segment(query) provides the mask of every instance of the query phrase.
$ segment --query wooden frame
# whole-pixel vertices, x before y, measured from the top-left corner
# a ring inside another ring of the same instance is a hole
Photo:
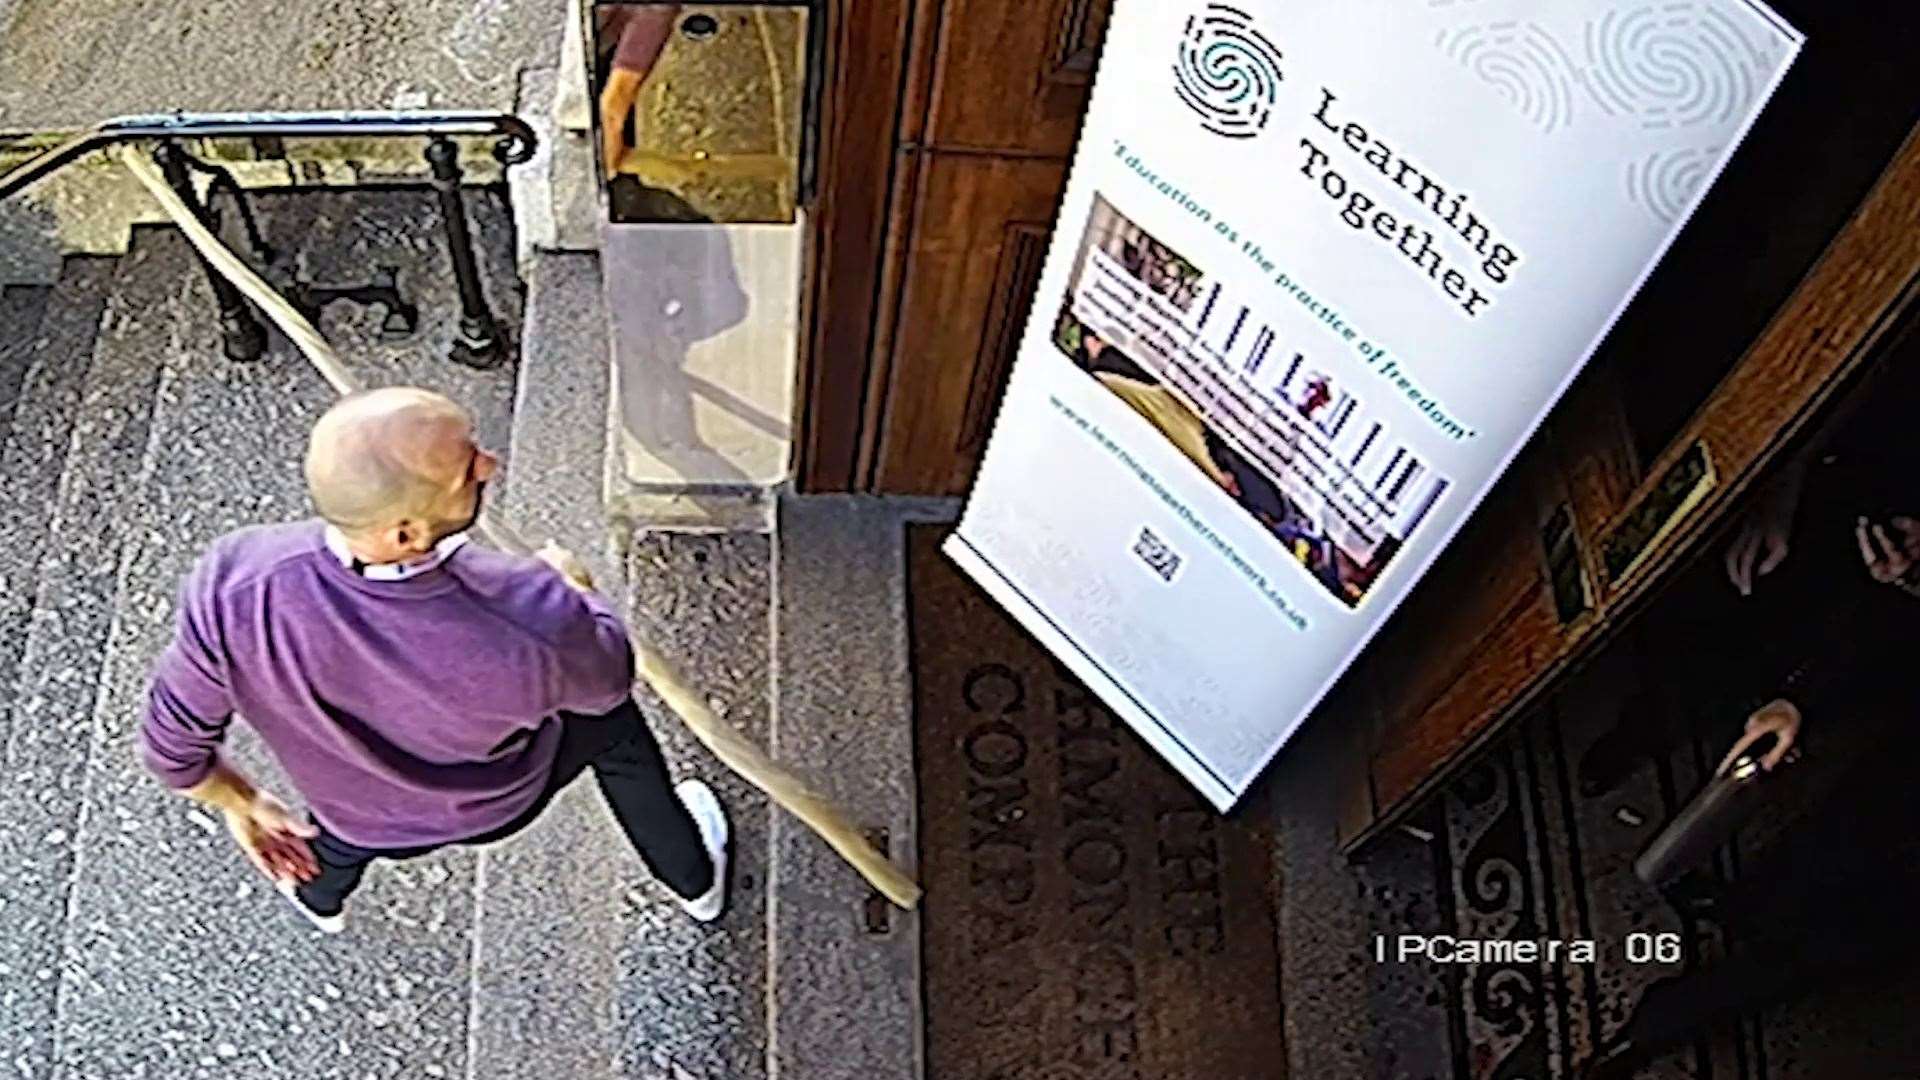
[[[811,211],[802,306],[803,345],[798,370],[798,413],[795,471],[797,485],[802,492],[844,492],[863,489],[861,444],[870,387],[870,364],[882,295],[881,274],[894,189],[895,134],[900,128],[915,0],[827,0],[815,14],[823,20],[820,168],[817,197]],[[872,93],[874,87],[893,87],[893,94]]]

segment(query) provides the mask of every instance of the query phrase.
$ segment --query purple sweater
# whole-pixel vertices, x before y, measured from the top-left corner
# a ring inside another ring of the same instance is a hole
[[[191,788],[206,779],[233,713],[243,715],[279,761],[321,825],[349,843],[372,848],[424,846],[470,838],[510,822],[533,805],[549,776],[560,736],[559,711],[594,714],[611,711],[632,692],[633,657],[621,619],[597,596],[580,594],[545,564],[466,545],[433,570],[401,581],[367,580],[344,566],[326,547],[320,522],[245,529],[218,540],[199,562],[181,590],[178,635],[157,663],[139,739],[147,766],[171,789]]]

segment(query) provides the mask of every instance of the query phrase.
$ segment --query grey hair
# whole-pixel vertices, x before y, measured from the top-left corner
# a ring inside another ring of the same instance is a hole
[[[310,495],[319,516],[346,533],[358,534],[390,525],[428,508],[443,491],[441,482],[427,476],[403,456],[401,446],[425,425],[449,419],[472,422],[464,409],[442,395],[407,387],[390,387],[349,394],[324,414],[311,433],[304,468]]]

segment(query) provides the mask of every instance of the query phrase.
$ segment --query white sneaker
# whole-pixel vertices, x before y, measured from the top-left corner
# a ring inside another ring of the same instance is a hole
[[[719,918],[725,907],[728,865],[729,822],[724,810],[712,789],[701,780],[686,780],[676,786],[675,793],[691,814],[702,836],[714,869],[714,880],[708,892],[694,900],[681,899],[682,905],[692,917],[701,922],[712,922]]]
[[[298,912],[323,933],[330,934],[338,934],[344,931],[344,914],[321,915],[309,908],[298,896],[295,882],[288,880],[278,880],[275,885],[277,889],[293,906]]]

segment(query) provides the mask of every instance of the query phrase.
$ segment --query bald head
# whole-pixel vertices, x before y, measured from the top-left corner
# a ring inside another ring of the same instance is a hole
[[[467,479],[474,453],[471,418],[464,409],[441,395],[415,388],[393,387],[358,393],[344,398],[322,417],[311,434],[305,468],[310,495],[321,517],[348,534],[363,534],[409,520],[430,520]]]

